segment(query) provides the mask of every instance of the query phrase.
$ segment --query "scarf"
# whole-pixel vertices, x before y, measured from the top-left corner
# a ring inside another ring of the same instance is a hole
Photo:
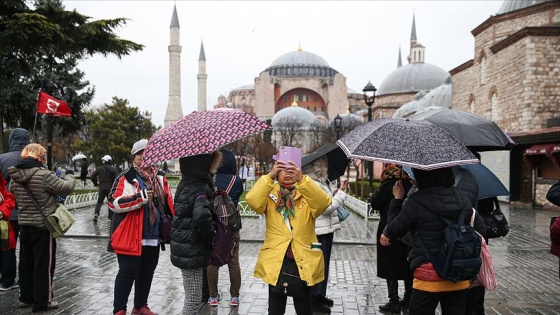
[[[296,191],[295,187],[285,188],[282,186],[280,186],[279,196],[278,200],[276,204],[276,210],[283,215],[284,221],[288,216],[295,217],[295,209],[294,204],[295,204],[293,195],[294,195]]]
[[[151,226],[153,226],[155,221],[158,209],[158,205],[164,206],[166,202],[165,192],[158,179],[157,178],[157,169],[151,165],[147,171],[141,167],[137,164],[133,162],[133,165],[136,172],[144,182],[147,190],[153,190],[153,197],[149,204],[149,215],[150,213],[149,221]],[[158,202],[154,203],[157,197]],[[164,210],[162,208],[160,211]]]

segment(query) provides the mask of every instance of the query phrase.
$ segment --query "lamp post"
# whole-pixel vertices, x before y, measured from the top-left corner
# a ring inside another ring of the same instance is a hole
[[[138,136],[138,140],[141,140],[142,138],[142,128],[144,123],[144,119],[145,117],[139,112],[134,118],[134,119],[137,123],[136,128],[137,128]]]
[[[53,135],[53,115],[46,115],[46,119],[47,127],[46,125],[47,137],[47,166],[49,170],[52,170],[52,157]],[[42,89],[44,91],[50,95],[54,95],[58,87],[55,83],[49,80],[43,82]]]
[[[363,92],[365,102],[368,107],[368,122],[372,122],[372,106],[375,100],[375,94],[377,90],[369,81],[368,84],[364,87]],[[369,161],[368,166],[369,188],[368,199],[368,203],[370,206],[373,198],[373,161]]]
[[[335,128],[336,129],[337,141],[340,137],[340,132],[342,123],[342,119],[338,113],[337,116],[333,119]]]

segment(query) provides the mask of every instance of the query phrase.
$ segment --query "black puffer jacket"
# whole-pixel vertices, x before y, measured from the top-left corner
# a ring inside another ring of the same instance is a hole
[[[423,251],[415,231],[419,235],[426,246],[432,254],[437,253],[443,241],[444,237],[443,231],[448,225],[439,217],[445,217],[457,222],[460,211],[465,209],[465,223],[469,224],[473,212],[471,203],[468,194],[454,187],[429,187],[431,188],[422,189],[409,196],[404,206],[402,204],[402,200],[392,200],[389,211],[401,211],[387,226],[383,232],[388,238],[393,239],[404,236],[408,231],[412,231],[412,249],[409,254],[408,258],[411,270],[429,261]],[[474,228],[483,235],[486,233],[483,221],[480,216],[475,216]]]
[[[19,214],[18,223],[22,226],[31,226],[46,229],[43,216],[39,212],[35,204],[24,188],[23,184],[27,184],[47,217],[51,214],[58,208],[57,195],[68,195],[74,190],[75,182],[73,175],[67,174],[64,179],[57,177],[54,173],[43,167],[39,161],[29,158],[25,158],[18,165],[8,168],[12,181],[10,185],[10,190],[14,193],[19,209]]]
[[[215,232],[212,219],[211,212],[213,208],[213,192],[210,179],[204,180],[194,177],[184,175],[177,188],[174,201],[175,211],[175,216],[173,219],[173,227],[171,235],[171,261],[174,266],[183,269],[192,269],[206,266],[212,240]]]
[[[109,164],[104,163],[104,164],[96,168],[96,169],[91,176],[92,181],[95,186],[99,185],[99,190],[103,190],[107,191],[111,190],[114,182],[118,175],[115,169]]]

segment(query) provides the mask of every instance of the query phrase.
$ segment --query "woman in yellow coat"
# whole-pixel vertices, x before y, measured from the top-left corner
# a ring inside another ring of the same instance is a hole
[[[287,295],[276,294],[270,291],[272,286],[276,285],[284,259],[292,259],[296,262],[300,277],[307,285],[302,296],[293,298],[296,313],[300,315],[312,314],[311,301],[311,286],[322,281],[324,277],[324,261],[322,251],[312,249],[311,244],[317,242],[315,231],[315,219],[320,216],[331,203],[331,197],[326,193],[307,175],[303,176],[301,170],[292,161],[288,164],[277,160],[269,174],[261,177],[247,194],[246,199],[248,204],[255,212],[266,215],[266,228],[265,239],[259,253],[254,275],[269,284],[269,315],[284,314],[286,306]]]

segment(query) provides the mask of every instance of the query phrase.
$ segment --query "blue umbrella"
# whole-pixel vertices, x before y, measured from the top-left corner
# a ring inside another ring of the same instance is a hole
[[[478,195],[478,199],[496,196],[509,196],[510,194],[506,187],[502,183],[494,173],[481,163],[464,165],[457,166],[470,171],[476,179],[479,187]],[[405,171],[413,178],[413,174],[411,168],[405,166],[403,169]]]

